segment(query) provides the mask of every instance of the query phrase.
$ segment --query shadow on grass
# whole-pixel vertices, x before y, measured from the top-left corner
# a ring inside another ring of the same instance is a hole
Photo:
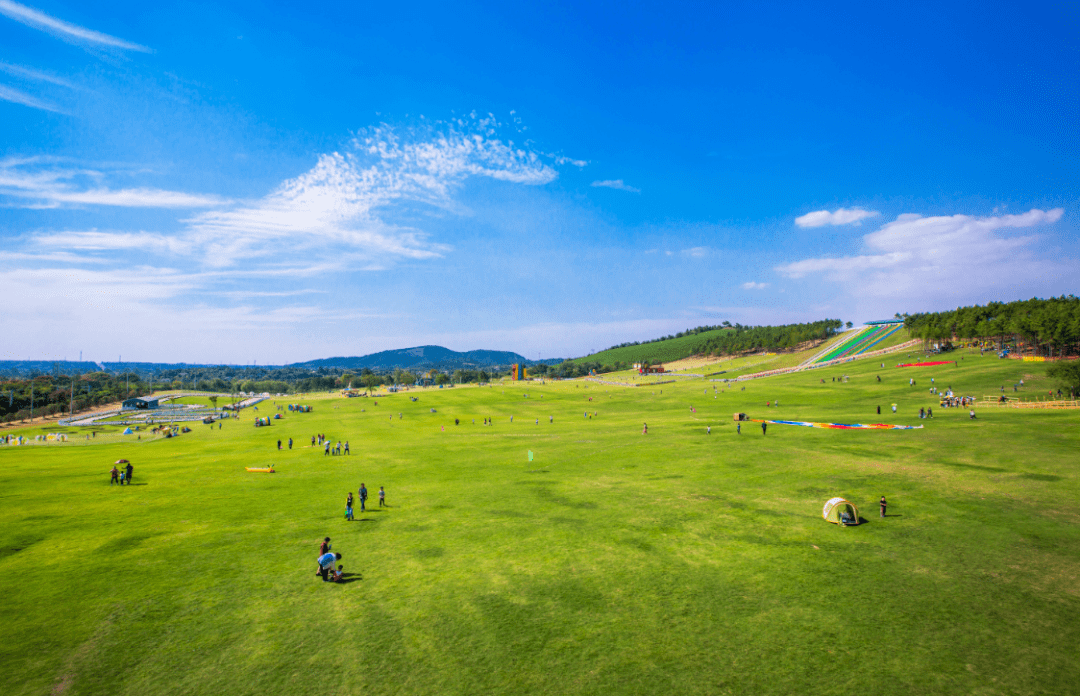
[[[1057,475],[1029,473],[1019,474],[1019,478],[1038,481],[1053,482],[1062,480],[1063,477]]]
[[[357,573],[350,573],[346,572],[342,574],[342,579],[334,583],[339,585],[344,584],[348,584],[356,581],[360,581],[363,579],[361,574]]]
[[[944,462],[945,465],[958,468],[962,468],[990,472],[1004,472],[1008,471],[1004,468],[954,462]]]

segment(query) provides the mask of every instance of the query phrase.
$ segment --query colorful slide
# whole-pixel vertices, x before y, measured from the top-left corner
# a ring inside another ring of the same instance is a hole
[[[895,324],[886,325],[882,328],[888,329],[882,333],[878,333],[874,339],[865,344],[862,348],[857,351],[854,355],[858,355],[870,349],[875,345],[886,339],[903,327],[903,323],[897,323]]]
[[[870,331],[870,326],[865,328],[855,331],[852,336],[835,348],[817,360],[816,363],[826,362],[843,356],[846,352],[854,347],[864,339],[868,331]]]

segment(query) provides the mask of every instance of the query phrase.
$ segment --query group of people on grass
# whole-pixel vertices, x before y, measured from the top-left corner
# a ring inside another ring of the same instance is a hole
[[[318,564],[318,568],[316,575],[321,576],[324,582],[343,582],[344,578],[343,565],[338,563],[336,570],[334,567],[337,562],[341,560],[342,555],[331,551],[331,542],[330,537],[325,537],[320,546],[319,556],[317,560]]]
[[[127,462],[125,467],[119,469],[115,463],[110,472],[110,485],[118,484],[122,486],[126,483],[130,485],[132,480],[133,470],[133,465],[129,462]]]
[[[345,515],[345,519],[351,521],[354,519],[354,497],[351,490],[347,495]],[[366,502],[368,498],[368,491],[365,484],[361,483],[357,494],[360,504],[360,512],[366,512]],[[385,488],[381,485],[378,492],[379,508],[387,507]]]
[[[312,435],[311,442],[311,446],[315,447],[317,443],[324,447],[324,456],[333,455],[351,454],[348,440],[343,443],[339,440],[334,444],[322,434]],[[290,440],[290,450],[291,448],[291,438]]]

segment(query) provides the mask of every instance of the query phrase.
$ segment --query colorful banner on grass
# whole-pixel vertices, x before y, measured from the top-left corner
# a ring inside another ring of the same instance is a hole
[[[922,425],[915,426],[905,425],[877,424],[848,424],[826,423],[773,420],[751,419],[755,422],[790,425],[816,428],[849,430],[856,429],[887,430],[898,430],[923,429]]]
[[[926,362],[914,363],[898,364],[897,367],[914,367],[935,366],[955,364],[957,361],[941,361],[939,362]]]

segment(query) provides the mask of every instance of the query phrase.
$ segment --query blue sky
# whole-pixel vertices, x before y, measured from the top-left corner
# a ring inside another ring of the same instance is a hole
[[[756,324],[836,318],[855,322],[957,305],[1077,292],[1080,279],[1080,12],[1075,4],[955,4],[894,7],[740,4],[516,3],[319,3],[84,3],[0,0],[0,285],[4,290],[0,359],[113,359],[268,364],[434,343],[457,349],[513,349],[531,358],[567,356],[724,320]]]

